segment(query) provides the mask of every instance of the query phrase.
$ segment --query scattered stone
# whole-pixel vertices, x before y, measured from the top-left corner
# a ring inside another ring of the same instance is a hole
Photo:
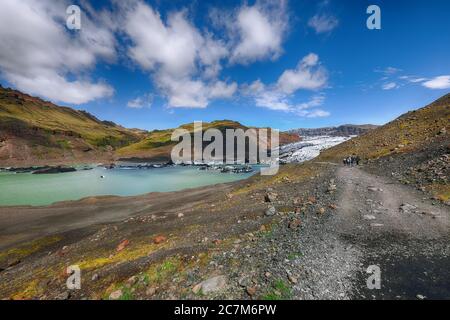
[[[113,300],[117,300],[121,298],[122,294],[123,294],[121,289],[114,291],[110,294],[109,299]]]
[[[250,277],[245,275],[240,278],[239,277],[238,284],[242,287],[246,287],[250,285],[251,283],[251,279],[249,278]]]
[[[265,211],[265,215],[268,216],[272,216],[276,214],[276,210],[275,207],[271,206]]]
[[[184,214],[182,213],[178,213],[177,217],[178,215],[178,218],[180,218],[184,217]]]
[[[373,215],[365,215],[362,217],[366,220],[374,220],[377,218]]]
[[[136,276],[133,276],[129,278],[126,282],[126,286],[129,288],[133,286],[137,283],[138,280]]]
[[[67,292],[64,292],[56,297],[57,300],[68,300],[70,297],[70,292],[66,291]]]
[[[154,244],[160,244],[166,241],[167,239],[166,237],[162,235],[160,235],[156,236],[153,240]]]
[[[97,281],[99,279],[99,275],[96,273],[92,276],[91,281]]]
[[[198,294],[200,291],[202,287],[202,284],[200,283],[196,285],[192,288],[192,290],[194,294]]]
[[[299,219],[295,219],[291,221],[290,220],[288,227],[291,229],[297,229],[301,224],[301,220]]]
[[[424,300],[426,297],[420,294],[418,294],[417,293],[416,298],[420,300]]]
[[[325,209],[323,208],[321,208],[318,210],[318,214],[324,214],[325,213]]]
[[[308,196],[308,202],[309,204],[313,204],[317,202],[317,200],[314,196],[310,196],[309,198]]]
[[[193,290],[194,293],[198,293],[201,289],[202,294],[207,294],[218,291],[226,287],[226,277],[222,275],[219,276],[216,276],[208,279],[202,282],[194,287]],[[194,291],[195,288],[197,292]]]
[[[381,227],[385,225],[378,223],[377,223],[373,223],[369,225],[372,227]]]
[[[333,204],[330,204],[329,207],[330,209],[335,210],[337,209],[337,205]]]
[[[414,212],[417,208],[416,206],[406,203],[405,203],[401,205],[399,209],[404,213],[409,213]]]
[[[272,193],[267,193],[265,196],[265,202],[273,202],[277,199],[278,195],[279,194],[275,193],[271,192]]]
[[[266,226],[265,225],[261,225],[260,229],[258,230],[261,231],[263,232],[266,231]]]
[[[374,192],[382,192],[383,190],[383,189],[371,186],[372,187],[368,187],[368,190]]]
[[[117,246],[116,251],[119,252],[125,249],[129,244],[129,240],[127,239],[124,240]]]
[[[297,278],[291,275],[288,275],[288,278],[291,283],[296,284],[298,282]]]
[[[255,295],[257,290],[256,289],[255,287],[247,287],[246,290],[249,296],[251,296],[251,297]]]
[[[156,288],[154,287],[149,287],[148,289],[147,287],[146,294],[149,298],[150,297],[156,294]]]
[[[337,190],[337,186],[334,184],[330,183],[327,189],[327,192],[331,193]]]

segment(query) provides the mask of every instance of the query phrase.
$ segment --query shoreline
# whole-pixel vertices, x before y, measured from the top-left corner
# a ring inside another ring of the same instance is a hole
[[[238,184],[248,180],[243,180],[216,184],[195,188],[189,188],[177,191],[165,192],[152,192],[134,196],[93,196],[71,201],[61,201],[45,206],[0,206],[0,224],[2,228],[0,235],[1,240],[0,251],[23,244],[28,241],[42,237],[60,234],[70,231],[93,227],[97,225],[116,223],[141,214],[145,211],[151,210],[154,215],[178,212],[185,205],[193,205],[199,201],[204,202],[218,195],[230,190]],[[43,219],[46,224],[40,224]]]

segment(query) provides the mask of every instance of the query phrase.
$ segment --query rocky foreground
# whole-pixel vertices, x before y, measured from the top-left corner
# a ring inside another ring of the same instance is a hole
[[[2,213],[2,244],[9,243],[0,255],[0,296],[9,299],[224,299],[293,299],[450,298],[450,280],[448,240],[450,233],[450,211],[448,206],[421,191],[402,184],[390,177],[371,174],[365,170],[369,167],[353,168],[317,161],[303,164],[285,166],[279,175],[268,179],[257,177],[250,181],[218,186],[216,194],[210,189],[166,195],[166,202],[157,194],[145,197],[102,199],[94,199],[53,206],[49,209],[13,208],[15,218],[7,220]],[[371,265],[379,265],[383,273],[382,290],[367,290],[365,269]],[[82,271],[82,286],[80,290],[67,290],[65,269],[71,265],[79,265]],[[32,228],[27,244],[16,246],[15,242],[22,243]],[[30,213],[35,217],[26,227],[22,224],[30,219]],[[80,212],[84,220],[71,213]]]

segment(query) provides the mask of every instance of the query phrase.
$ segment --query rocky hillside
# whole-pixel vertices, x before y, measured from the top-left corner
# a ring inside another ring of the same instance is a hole
[[[423,108],[409,112],[383,126],[377,128],[363,135],[350,140],[325,151],[319,156],[319,161],[341,162],[343,158],[353,154],[359,155],[366,163],[371,170],[379,174],[393,176],[403,183],[415,185],[419,190],[431,192],[437,198],[444,201],[450,201],[450,187],[449,182],[450,170],[450,94],[447,94],[429,105]]]
[[[137,130],[126,129],[109,121],[102,121],[87,112],[58,106],[44,100],[27,95],[15,90],[0,88],[0,165],[34,164],[56,162],[74,162],[92,159],[107,159],[112,157],[114,149],[139,141],[143,137],[143,133]]]
[[[348,124],[335,127],[311,128],[301,128],[288,131],[289,133],[293,133],[297,134],[301,136],[343,136],[360,135],[365,133],[376,128],[378,126],[369,124],[363,125],[357,125]]]
[[[432,142],[438,140],[447,140],[450,127],[450,94],[447,94],[429,105],[417,110],[411,111],[388,123],[351,140],[326,151],[321,156],[322,159],[339,161],[344,157],[350,154],[355,153],[366,159],[373,159],[394,154],[414,152],[420,150]]]

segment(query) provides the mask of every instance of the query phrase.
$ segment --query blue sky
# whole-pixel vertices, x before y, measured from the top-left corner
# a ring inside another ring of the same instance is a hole
[[[87,1],[74,2],[81,7],[81,30],[68,30],[65,23],[66,9],[73,2],[26,0],[22,1],[4,0],[0,18],[0,81],[3,86],[9,86],[60,104],[86,110],[102,119],[114,121],[124,126],[148,129],[175,127],[196,120],[233,119],[252,126],[269,126],[283,130],[292,128],[328,126],[349,123],[367,123],[382,124],[409,110],[421,107],[450,91],[450,1],[352,1],[314,1],[310,0],[276,1]],[[381,10],[381,30],[369,30],[366,26],[367,6],[377,4]]]

